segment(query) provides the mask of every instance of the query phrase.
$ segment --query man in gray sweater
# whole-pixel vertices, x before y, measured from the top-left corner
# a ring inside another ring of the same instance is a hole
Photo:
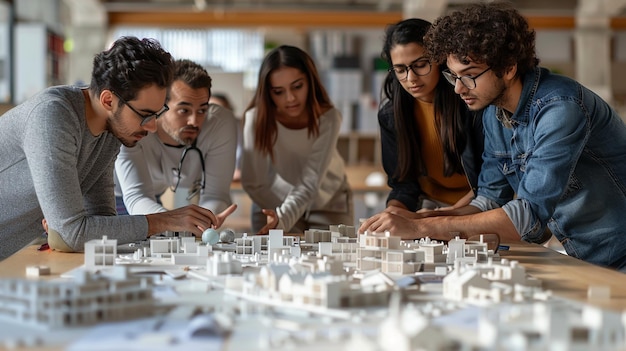
[[[206,228],[219,227],[235,207],[216,216],[207,209],[193,205],[171,211],[146,215],[128,216],[116,216],[114,190],[114,164],[121,145],[132,147],[150,132],[156,132],[156,119],[167,110],[166,99],[168,88],[172,81],[172,57],[154,40],[124,37],[117,40],[111,48],[96,55],[93,64],[92,79],[89,87],[59,86],[49,88],[0,116],[0,260],[19,250],[40,235],[42,218],[46,218],[49,229],[49,243],[52,248],[64,251],[82,251],[86,241],[106,236],[121,243],[134,242],[165,231],[188,231],[200,236]]]

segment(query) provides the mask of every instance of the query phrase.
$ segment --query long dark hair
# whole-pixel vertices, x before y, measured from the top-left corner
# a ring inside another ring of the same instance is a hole
[[[384,98],[388,99],[393,106],[395,126],[397,137],[398,157],[396,170],[394,176],[400,180],[413,179],[424,173],[424,164],[415,160],[420,160],[419,138],[416,121],[414,117],[415,105],[415,98],[406,91],[391,71],[386,77],[383,89]],[[443,145],[444,167],[444,176],[450,176],[455,173],[463,173],[460,157],[466,142],[466,136],[463,127],[463,120],[466,109],[462,101],[454,91],[454,87],[447,82],[440,72],[448,67],[441,63],[439,70],[440,78],[434,94],[434,113],[436,125]],[[431,26],[430,22],[421,19],[411,18],[387,27],[384,44],[381,56],[392,67],[392,62],[390,52],[395,45],[406,45],[412,43],[424,46],[423,38]]]
[[[319,132],[319,117],[327,110],[333,106],[322,83],[312,58],[302,50],[294,46],[282,45],[269,52],[264,59],[259,72],[257,88],[253,98],[246,110],[256,107],[257,118],[255,128],[255,148],[273,158],[273,148],[277,135],[277,125],[275,113],[275,107],[270,95],[271,90],[270,83],[270,74],[281,67],[290,67],[298,69],[307,77],[308,83],[307,110],[309,118],[308,123],[309,136],[317,136]]]

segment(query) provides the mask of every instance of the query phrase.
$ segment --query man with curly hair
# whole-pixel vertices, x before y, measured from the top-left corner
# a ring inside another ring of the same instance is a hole
[[[132,147],[149,133],[156,131],[156,119],[169,108],[166,104],[167,91],[172,81],[172,56],[154,40],[123,37],[114,42],[111,48],[95,55],[90,87],[58,86],[45,89],[28,100],[5,113],[0,119],[0,199],[3,205],[0,209],[0,261],[40,236],[42,219],[47,221],[50,247],[65,251],[83,251],[85,241],[106,237],[117,240],[121,244],[144,239],[148,236],[166,231],[189,231],[199,235],[207,228],[219,226],[223,220],[207,209],[196,206],[190,206],[173,211],[142,216],[116,216],[113,173],[115,160],[121,145]]]
[[[483,233],[498,233],[504,241],[545,242],[552,233],[563,245],[569,255],[595,264],[626,270],[626,126],[616,112],[596,94],[570,78],[554,74],[538,65],[539,61],[535,54],[535,33],[521,15],[507,3],[501,2],[474,3],[464,9],[438,19],[425,37],[428,54],[437,63],[446,62],[449,70],[443,73],[470,110],[484,109],[485,146],[477,196],[468,206],[453,211],[433,211],[424,214],[392,209],[363,223],[360,230],[388,231],[406,238],[428,237],[447,240],[455,235],[468,236]]]

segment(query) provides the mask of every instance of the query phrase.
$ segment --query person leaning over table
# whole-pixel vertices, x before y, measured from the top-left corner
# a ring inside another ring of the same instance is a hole
[[[386,231],[408,238],[428,237],[446,240],[457,231],[464,237],[484,233],[497,233],[505,241],[523,240],[540,244],[550,238],[546,226],[562,244],[569,255],[595,264],[626,270],[626,126],[616,112],[596,94],[570,78],[554,74],[539,66],[535,53],[535,32],[529,28],[526,20],[507,2],[474,3],[435,21],[425,38],[428,54],[437,62],[447,62],[446,78],[471,110],[485,109],[483,120],[485,135],[484,161],[479,177],[478,196],[467,206],[453,210],[418,214],[405,211],[391,211],[372,217],[362,224],[360,231]]]
[[[4,259],[25,246],[40,235],[44,216],[49,227],[49,243],[51,248],[67,251],[82,251],[86,241],[106,236],[121,243],[133,242],[167,230],[192,232],[199,235],[207,228],[219,226],[225,218],[214,215],[210,210],[194,205],[167,212],[143,216],[116,216],[114,189],[114,162],[121,144],[132,147],[150,132],[156,131],[156,118],[166,110],[166,94],[172,80],[172,57],[154,40],[123,37],[115,41],[111,48],[95,55],[90,86],[86,88],[74,86],[56,86],[45,89],[28,100],[5,113],[0,120],[0,199],[4,205],[0,209],[0,259]]]
[[[252,229],[254,233],[266,233],[271,229],[282,229],[287,232],[300,232],[312,228],[328,228],[328,224],[350,224],[354,222],[352,195],[347,179],[343,160],[336,147],[342,118],[340,112],[334,107],[321,83],[317,70],[311,57],[299,48],[285,45],[271,50],[263,60],[259,73],[256,92],[244,116],[243,148],[241,182],[244,189],[252,200]]]
[[[145,214],[163,212],[167,210],[157,199],[169,188],[176,193],[182,193],[186,203],[198,194],[198,205],[215,213],[219,213],[226,210],[231,211],[230,186],[235,165],[235,153],[237,145],[237,121],[231,111],[220,106],[209,103],[211,92],[211,78],[205,69],[197,63],[184,59],[174,61],[173,79],[168,98],[169,110],[156,120],[157,130],[144,138],[133,147],[122,146],[115,164],[116,180],[125,206],[129,214]]]
[[[397,207],[413,211],[431,210],[451,206],[460,207],[468,204],[473,197],[482,160],[483,138],[481,113],[468,110],[441,73],[446,68],[445,64],[431,63],[425,52],[423,38],[432,23],[412,17],[387,27],[381,56],[391,67],[384,83],[383,92],[385,97],[378,112],[378,117],[380,128],[383,166],[388,178],[388,184],[391,189],[387,199],[387,207]]]

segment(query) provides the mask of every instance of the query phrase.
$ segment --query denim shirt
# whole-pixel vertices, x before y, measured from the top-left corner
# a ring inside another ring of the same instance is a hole
[[[484,113],[485,146],[483,166],[480,173],[478,195],[494,202],[501,206],[512,221],[524,241],[543,242],[546,225],[563,245],[569,255],[597,264],[621,269],[626,267],[626,125],[612,108],[598,96],[572,79],[554,74],[543,68],[537,68],[523,77],[523,90],[516,110],[511,117],[513,127],[505,128],[496,117],[496,106],[489,106]]]

